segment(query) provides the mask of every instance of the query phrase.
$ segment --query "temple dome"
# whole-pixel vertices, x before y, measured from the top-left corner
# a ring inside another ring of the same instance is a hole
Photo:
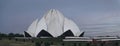
[[[28,37],[53,37],[68,36],[78,36],[78,37],[82,35],[80,34],[84,33],[78,29],[80,28],[71,20],[63,16],[63,14],[59,12],[59,11],[55,9],[52,9],[46,13],[41,19],[41,20],[36,19],[34,22],[33,20],[33,22],[29,27],[27,31],[25,31],[25,36]]]

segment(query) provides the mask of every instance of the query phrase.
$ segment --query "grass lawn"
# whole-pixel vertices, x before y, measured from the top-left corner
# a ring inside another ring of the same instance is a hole
[[[45,38],[31,39],[25,39],[27,40],[23,39],[16,39],[12,38],[14,39],[4,38],[0,40],[0,46],[40,46],[41,45],[42,46],[42,44],[46,46],[52,46],[50,45],[57,46],[104,46],[102,45],[107,46],[120,46],[120,41],[116,41],[104,42],[99,42],[95,45],[92,45],[91,42],[82,42],[78,41],[80,42],[76,41],[72,41],[70,42],[66,41],[62,41],[62,39],[58,38]],[[103,45],[101,44],[104,43]]]
[[[35,46],[35,44],[29,41],[23,42],[25,41],[17,41],[13,39],[9,40],[10,39],[4,39],[0,40],[0,46]]]

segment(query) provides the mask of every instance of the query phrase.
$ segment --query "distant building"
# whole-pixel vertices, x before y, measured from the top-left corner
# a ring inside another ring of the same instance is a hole
[[[25,37],[58,37],[73,36],[80,37],[84,35],[84,32],[79,30],[78,26],[71,20],[63,16],[63,14],[61,14],[58,10],[54,9],[50,9],[52,10],[48,11],[48,13],[47,13],[43,16],[41,20],[36,19],[34,22],[33,20],[33,22],[29,27],[27,31],[24,31]]]

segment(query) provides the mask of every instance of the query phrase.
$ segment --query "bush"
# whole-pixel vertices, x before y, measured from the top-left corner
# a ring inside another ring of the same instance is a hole
[[[36,41],[35,46],[41,46],[41,45],[38,41],[37,43]]]
[[[24,37],[24,35],[23,34],[15,33],[17,34],[11,33],[8,34],[0,33],[0,37]]]
[[[1,36],[0,39],[1,40],[2,40]]]

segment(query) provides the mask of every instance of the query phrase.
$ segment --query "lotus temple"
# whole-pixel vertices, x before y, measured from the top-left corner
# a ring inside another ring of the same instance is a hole
[[[68,36],[75,37],[73,36],[78,37],[82,37],[84,34],[84,32],[79,29],[79,28],[75,23],[75,22],[69,19],[62,14],[62,13],[55,9],[52,9],[50,10],[44,15],[43,16],[40,20],[38,18],[32,22],[32,24],[28,27],[27,31],[24,31],[25,38],[26,37],[64,37]]]

